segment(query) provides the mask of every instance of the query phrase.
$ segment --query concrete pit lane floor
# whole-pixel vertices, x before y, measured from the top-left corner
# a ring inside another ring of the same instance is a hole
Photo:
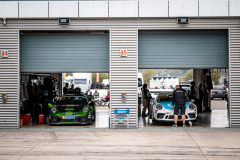
[[[82,160],[80,159],[89,160],[108,160],[159,159],[195,159],[209,160],[218,159],[239,160],[240,158],[240,129],[224,128],[219,129],[215,128],[157,128],[123,129],[116,129],[78,128],[40,129],[22,128],[20,129],[0,129],[0,159],[3,160]]]
[[[199,113],[198,121],[192,123],[192,128],[224,128],[229,127],[229,117],[227,109],[227,101],[225,100],[219,99],[215,98],[217,99],[211,100],[211,104],[212,112],[209,112]],[[142,128],[157,128],[161,127],[164,128],[171,128],[173,123],[174,122],[153,122],[147,117],[145,117],[139,116],[139,127]],[[182,127],[182,122],[178,122],[178,127]]]

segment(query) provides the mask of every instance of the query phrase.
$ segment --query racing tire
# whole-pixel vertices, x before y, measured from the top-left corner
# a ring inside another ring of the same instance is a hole
[[[110,104],[109,102],[108,107],[110,110]]]

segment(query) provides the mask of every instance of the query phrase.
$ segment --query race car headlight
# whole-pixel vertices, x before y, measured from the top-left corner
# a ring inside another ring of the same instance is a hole
[[[195,105],[193,104],[189,104],[189,108],[190,110],[194,110],[195,109]]]
[[[57,109],[54,107],[52,107],[51,110],[52,113],[56,113]]]
[[[157,109],[160,110],[162,109],[162,105],[158,103],[156,106]]]
[[[86,113],[90,110],[89,109],[88,107],[84,107],[83,110],[84,113]]]

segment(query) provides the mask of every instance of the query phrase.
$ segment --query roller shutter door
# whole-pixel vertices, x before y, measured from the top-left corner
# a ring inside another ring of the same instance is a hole
[[[139,31],[138,52],[139,52],[138,61],[139,59],[138,68],[141,69],[167,68],[170,69],[186,69],[223,68],[228,68],[228,34],[227,30],[191,30],[193,31],[185,30],[179,31]]]
[[[20,71],[23,72],[52,73],[78,72],[109,72],[109,35],[27,35],[25,36],[21,36],[20,49]]]

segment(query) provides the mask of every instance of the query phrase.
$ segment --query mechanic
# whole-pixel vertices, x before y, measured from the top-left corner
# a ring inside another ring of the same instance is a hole
[[[99,94],[97,89],[96,88],[94,94],[93,92],[94,99],[95,99],[99,98]]]
[[[192,84],[190,85],[194,87],[196,92],[196,94],[195,98],[196,96],[194,104],[197,105],[198,104],[199,94],[199,90],[197,86],[196,86],[194,81],[193,81],[190,83]]]
[[[143,104],[142,117],[146,117],[147,116],[146,113],[145,114],[147,107],[148,109],[149,108],[149,103],[151,98],[150,95],[149,90],[147,88],[147,84],[143,84],[142,94],[143,100]],[[149,113],[149,109],[148,110],[148,114]]]
[[[179,108],[181,111],[182,119],[183,123],[183,127],[184,127],[188,126],[185,123],[185,107],[186,109],[185,104],[185,94],[183,90],[181,90],[179,85],[176,85],[176,89],[173,93],[173,99],[171,109],[173,109],[175,103],[174,114],[174,122],[173,127],[177,127],[177,122],[178,118]]]
[[[70,89],[69,90],[69,94],[75,94],[74,85],[75,84],[72,84]]]
[[[93,99],[94,98],[92,94],[92,92],[91,90],[88,96],[89,97],[91,97]]]
[[[196,99],[196,91],[194,86],[191,86],[190,89],[189,100],[191,100],[189,101],[194,100],[195,103]]]
[[[68,94],[69,92],[68,88],[69,84],[70,83],[66,83],[64,88],[63,91],[64,94]]]
[[[110,91],[108,91],[107,96],[105,98],[106,101],[109,101],[110,97]]]
[[[44,116],[44,122],[46,122],[46,116],[48,111],[47,107],[48,109],[47,104],[47,93],[48,95],[47,91],[43,85],[40,86],[40,91],[38,95],[37,94],[37,99],[38,103],[35,114],[35,118],[37,121],[38,122],[39,122],[39,118],[38,117],[40,113],[41,115],[41,112]]]
[[[202,83],[200,82],[198,87],[199,93],[199,98],[197,108],[197,113],[202,113],[202,102],[204,98],[203,96]]]
[[[84,95],[87,96],[88,96],[88,89]]]

